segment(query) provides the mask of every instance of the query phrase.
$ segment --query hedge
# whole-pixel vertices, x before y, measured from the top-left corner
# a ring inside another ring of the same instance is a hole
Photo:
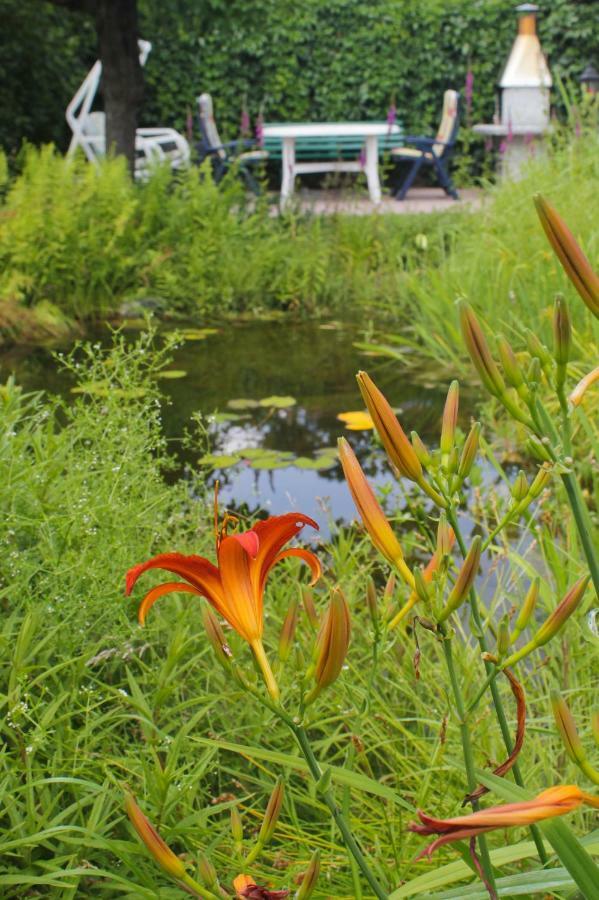
[[[471,119],[487,120],[493,113],[495,84],[517,28],[513,0],[341,0],[155,0],[139,0],[142,35],[154,44],[146,69],[146,98],[141,123],[173,125],[184,131],[187,111],[197,94],[206,89],[214,95],[218,120],[228,137],[237,134],[244,97],[253,121],[261,108],[269,120],[383,119],[393,98],[403,122],[412,132],[433,127],[438,117],[442,91],[450,85],[462,89],[469,67],[475,75]],[[0,143],[11,152],[25,139],[38,143],[51,140],[64,148],[69,140],[63,110],[95,55],[95,36],[91,20],[37,0],[0,0],[0,18],[5,25],[0,38]],[[544,0],[539,20],[540,36],[554,73],[575,81],[588,61],[599,57],[599,33],[594,0]]]

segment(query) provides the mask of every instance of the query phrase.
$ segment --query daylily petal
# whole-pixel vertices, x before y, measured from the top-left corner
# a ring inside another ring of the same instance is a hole
[[[252,577],[255,588],[261,591],[268,573],[273,564],[275,559],[282,547],[298,534],[301,529],[307,524],[318,530],[319,526],[312,518],[300,513],[289,513],[279,516],[271,517],[256,524],[253,529],[259,538],[259,549],[256,558],[256,567],[252,569]]]
[[[273,561],[271,568],[285,558],[291,557],[295,557],[299,558],[309,566],[311,571],[312,577],[310,584],[311,587],[318,581],[322,574],[322,569],[321,564],[317,556],[310,551],[302,548],[290,548],[278,554]]]
[[[130,594],[135,584],[142,573],[151,569],[162,569],[181,576],[211,601],[213,597],[222,599],[222,588],[218,568],[205,558],[195,555],[185,555],[178,553],[167,553],[158,555],[143,563],[136,565],[127,572],[126,581],[126,596]]]
[[[149,610],[158,599],[167,593],[178,592],[182,592],[191,593],[200,596],[201,592],[197,588],[193,587],[186,583],[178,582],[160,584],[148,592],[143,599],[138,610],[138,620],[141,626],[145,624],[145,619]]]
[[[232,535],[233,538],[239,542],[249,555],[250,557],[255,558],[257,555],[259,547],[259,538],[254,530],[248,530],[248,531]]]
[[[254,589],[251,574],[257,562],[250,558],[245,548],[235,537],[231,536],[223,539],[219,547],[218,556],[223,592],[226,600],[220,611],[234,629],[250,643],[260,639],[262,635],[262,594]]]

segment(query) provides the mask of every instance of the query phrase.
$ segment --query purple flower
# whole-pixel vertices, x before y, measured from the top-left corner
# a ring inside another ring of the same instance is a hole
[[[362,169],[363,167],[364,169],[366,162],[366,153],[365,148],[366,147],[362,146],[359,157],[359,163]]]
[[[250,117],[248,112],[245,106],[243,106],[241,113],[240,127],[241,135],[245,137],[249,136],[251,132],[251,126]]]
[[[392,102],[389,107],[387,113],[387,124],[390,126],[394,125],[397,119],[397,110],[395,104]]]
[[[466,104],[468,111],[470,111],[473,95],[474,74],[472,70],[468,69],[466,76],[465,85],[465,96]]]

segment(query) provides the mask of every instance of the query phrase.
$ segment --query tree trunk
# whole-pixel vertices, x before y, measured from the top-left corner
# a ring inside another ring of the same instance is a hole
[[[143,97],[143,75],[139,59],[137,5],[137,0],[95,0],[95,15],[99,46],[99,54],[102,65],[102,75],[101,88],[103,93],[106,118],[106,153],[121,154],[127,158],[130,169],[134,173],[135,149],[135,135],[137,124],[137,116]]]

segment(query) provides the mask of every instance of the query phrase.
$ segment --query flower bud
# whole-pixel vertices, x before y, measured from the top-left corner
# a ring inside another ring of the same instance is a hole
[[[366,372],[360,371],[357,376],[358,384],[364,400],[375,425],[377,432],[391,462],[403,476],[419,484],[423,477],[422,466],[413,448],[387,400],[370,378]]]
[[[497,343],[498,351],[507,382],[517,390],[524,384],[524,377],[513,350],[511,346],[504,336],[499,336]]]
[[[570,589],[555,609],[541,626],[532,639],[523,647],[510,656],[503,664],[503,668],[511,666],[534,650],[543,646],[555,636],[580,604],[590,580],[590,575],[586,575],[578,580]]]
[[[517,503],[525,498],[529,492],[528,484],[525,473],[521,470],[520,470],[511,488],[511,496]]]
[[[299,612],[299,603],[297,598],[292,598],[280,633],[278,654],[279,653],[279,660],[283,663],[287,662],[291,649],[297,625]]]
[[[429,605],[431,601],[430,591],[421,566],[416,566],[414,570],[414,579],[415,585],[414,589],[418,599],[427,605]]]
[[[506,655],[510,644],[509,621],[508,617],[504,615],[499,624],[497,638],[497,654],[500,660]]]
[[[426,446],[421,439],[416,431],[411,431],[411,441],[414,451],[420,462],[424,467],[428,467],[432,462],[432,457]]]
[[[392,598],[395,590],[396,584],[396,577],[392,572],[388,577],[385,585],[383,595],[385,602],[389,602]]]
[[[436,545],[437,555],[440,561],[450,555],[453,546],[454,538],[453,530],[447,521],[445,513],[441,513],[438,524]]]
[[[599,366],[593,370],[581,379],[572,392],[569,397],[570,403],[575,407],[579,406],[586,392],[593,384],[599,380]]]
[[[138,806],[132,794],[127,793],[125,802],[126,812],[136,832],[150,853],[163,870],[176,879],[183,880],[188,876],[182,861],[168,846]]]
[[[261,827],[258,838],[258,843],[261,847],[267,844],[272,837],[279,817],[284,797],[284,790],[285,790],[283,778],[279,777],[269,799]]]
[[[502,396],[505,392],[505,384],[491,353],[482,329],[474,312],[468,304],[461,302],[459,308],[460,321],[464,340],[470,356],[484,385],[490,393],[496,396]]]
[[[553,207],[540,195],[536,195],[534,201],[542,226],[551,245],[573,285],[587,306],[595,316],[599,318],[599,277],[593,270],[588,260],[577,243],[565,222]]]
[[[351,630],[349,610],[345,596],[339,588],[335,588],[332,592],[330,603],[324,617],[317,637],[315,651],[316,659],[314,675],[315,685],[306,698],[306,704],[312,702],[322,690],[334,682],[340,673],[348,650]]]
[[[515,623],[511,638],[511,643],[514,643],[520,634],[527,626],[532,616],[535,609],[539,594],[540,579],[537,577],[531,582],[524,601]]]
[[[548,484],[550,482],[553,470],[553,466],[545,461],[538,471],[529,489],[530,498],[536,499],[541,494]]]
[[[361,467],[353,451],[348,443],[343,437],[338,440],[339,456],[343,469],[347,484],[361,519],[375,547],[400,573],[406,582],[411,586],[413,582],[411,574],[404,560],[402,549],[385,514],[363,472]]]
[[[556,724],[566,751],[571,760],[578,765],[585,762],[586,756],[576,726],[574,719],[565,701],[561,696],[559,692],[553,691],[551,697],[552,709]]]
[[[482,545],[481,537],[478,534],[473,541],[464,560],[454,586],[444,606],[438,621],[443,622],[461,605],[474,582],[480,562]]]
[[[218,878],[216,870],[213,864],[205,854],[201,853],[198,859],[198,872],[201,880],[205,887],[210,888],[218,886]]]
[[[317,628],[319,624],[319,617],[314,603],[312,590],[308,587],[302,587],[302,601],[308,620],[313,628]]]
[[[314,891],[320,874],[320,850],[316,850],[312,856],[309,865],[304,874],[298,890],[295,896],[295,900],[308,900]]]
[[[537,390],[541,382],[541,373],[542,369],[541,362],[537,356],[531,358],[526,375],[526,379],[528,386],[531,391]]]
[[[459,405],[459,384],[455,379],[451,384],[449,388],[445,404],[443,416],[440,443],[440,449],[443,456],[447,457],[454,447],[455,435]]]
[[[469,476],[479,448],[481,426],[480,422],[475,422],[472,427],[464,444],[458,466],[458,477],[462,480]]]
[[[569,314],[567,305],[562,295],[557,295],[555,299],[553,321],[554,349],[554,356],[558,367],[565,367],[569,360],[571,336],[571,327]]]
[[[316,791],[321,795],[326,794],[329,790],[331,785],[332,779],[332,770],[330,766],[326,766],[316,784]]]
[[[528,454],[535,458],[537,461],[544,462],[552,462],[552,458],[547,445],[535,436],[530,436],[525,442],[525,448]]]
[[[540,364],[549,378],[553,370],[554,361],[549,351],[542,343],[534,332],[530,329],[526,329],[525,333],[527,345],[530,355],[534,358],[539,359]]]
[[[204,603],[202,605],[202,621],[209,640],[212,646],[218,661],[225,670],[229,671],[233,657],[218,619],[210,606]]]
[[[243,840],[243,828],[241,816],[238,807],[235,805],[231,807],[231,831],[235,844],[238,845],[242,844]]]

